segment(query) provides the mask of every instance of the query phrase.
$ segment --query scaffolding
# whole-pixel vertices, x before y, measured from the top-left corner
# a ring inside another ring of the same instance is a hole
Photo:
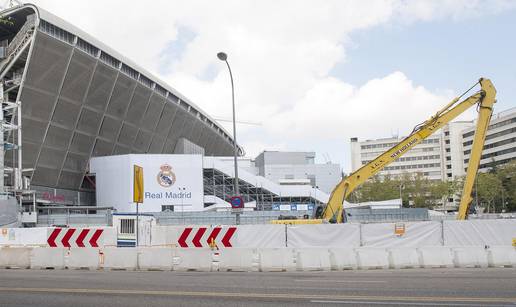
[[[278,195],[260,186],[254,185],[239,178],[239,192],[246,203],[255,202],[257,211],[266,211],[273,210],[273,205],[292,204],[311,204],[315,206],[322,203],[316,200],[315,195],[292,197],[294,196],[286,196]],[[234,194],[234,178],[227,175],[222,172],[212,168],[203,170],[203,175],[204,195],[213,195],[229,203],[231,198]]]
[[[36,15],[30,15],[22,26],[10,37],[0,42],[0,103],[1,107],[0,118],[0,131],[2,136],[0,140],[0,175],[0,191],[4,200],[15,196],[19,203],[22,220],[24,213],[30,213],[35,212],[34,192],[29,190],[30,186],[30,177],[24,176],[24,172],[33,171],[29,169],[23,169],[22,132],[22,113],[20,96],[28,60],[35,31],[36,23]],[[30,221],[34,220],[31,216]]]

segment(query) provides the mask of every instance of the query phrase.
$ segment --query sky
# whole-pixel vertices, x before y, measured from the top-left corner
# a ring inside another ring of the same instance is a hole
[[[259,123],[259,125],[237,124],[237,140],[251,158],[265,150],[316,151],[316,161],[340,163],[345,173],[350,171],[350,137],[357,137],[361,140],[404,135],[482,77],[490,78],[498,89],[496,112],[516,107],[516,41],[513,36],[516,29],[516,0],[352,0],[344,1],[296,0],[146,1],[100,0],[35,0],[34,3],[77,26],[159,77],[215,118],[231,118],[231,89],[228,68],[215,56],[220,51],[227,52],[234,78],[237,121]],[[471,121],[477,114],[472,108],[459,118]],[[220,122],[228,131],[232,132],[231,122]]]

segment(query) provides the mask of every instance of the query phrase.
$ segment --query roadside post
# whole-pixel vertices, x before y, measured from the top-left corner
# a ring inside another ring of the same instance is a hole
[[[244,205],[244,201],[242,197],[243,196],[235,196],[231,197],[230,201],[232,208],[232,213],[235,214],[236,214],[236,224],[239,225],[240,225],[240,215],[243,211]]]
[[[133,173],[133,180],[134,178],[133,187],[133,200],[136,204],[136,229],[135,227],[136,235],[136,239],[135,246],[138,247],[139,245],[139,204],[143,203],[144,186],[143,173],[143,167],[134,164]]]

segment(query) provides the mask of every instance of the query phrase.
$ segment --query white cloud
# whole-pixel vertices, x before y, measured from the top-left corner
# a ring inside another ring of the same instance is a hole
[[[154,1],[92,0],[88,1],[52,0],[38,0],[37,3],[95,36],[148,70],[155,72],[171,72],[160,76],[212,116],[227,117],[231,116],[229,77],[225,65],[216,59],[216,52],[223,50],[228,53],[235,78],[238,119],[264,122],[262,127],[238,126],[239,142],[246,146],[248,154],[256,154],[262,145],[284,149],[313,150],[330,153],[333,158],[345,156],[344,144],[351,135],[366,138],[390,136],[391,132],[405,133],[434,112],[452,96],[450,92],[434,93],[420,85],[415,85],[401,72],[393,72],[357,86],[331,76],[330,73],[337,63],[346,62],[346,50],[351,44],[349,35],[355,31],[389,23],[407,24],[439,18],[470,18],[483,14],[492,14],[516,5],[515,1],[444,0],[438,1],[413,0],[329,1],[288,0],[282,1],[172,1],[162,0]],[[194,33],[193,39],[183,46],[179,58],[167,58],[165,50],[169,44],[177,40],[180,26]],[[207,79],[205,73],[211,69],[216,71],[213,79]],[[339,162],[347,162],[345,158],[338,158]]]

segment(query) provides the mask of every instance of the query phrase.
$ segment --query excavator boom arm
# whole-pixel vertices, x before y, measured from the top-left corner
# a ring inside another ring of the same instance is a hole
[[[465,99],[461,102],[459,102],[460,97],[454,99],[432,117],[420,125],[416,127],[410,135],[372,161],[363,166],[338,183],[332,192],[327,205],[322,213],[322,218],[333,223],[341,223],[343,216],[343,202],[357,187],[376,174],[386,166],[400,157],[405,153],[461,114],[470,107],[476,104],[480,104],[480,111],[478,125],[472,152],[464,189],[464,192],[471,198],[472,177],[475,177],[481,152],[485,138],[485,134],[495,98],[496,91],[490,80],[486,79],[480,79],[481,90]],[[463,194],[463,202],[468,202],[464,198],[467,195]],[[471,167],[471,163],[475,163],[476,167]],[[461,210],[468,210],[463,208],[461,200]]]

